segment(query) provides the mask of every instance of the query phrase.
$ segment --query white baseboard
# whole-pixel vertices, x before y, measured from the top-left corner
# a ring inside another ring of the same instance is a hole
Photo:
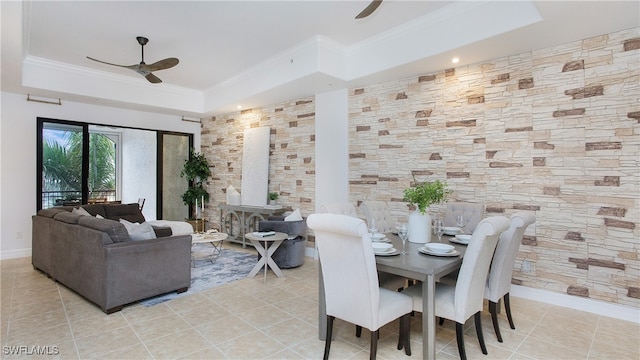
[[[601,301],[564,294],[522,286],[515,285],[511,285],[510,295],[514,297],[518,297],[546,303],[559,306],[575,309],[613,318],[640,323],[640,309],[626,306],[608,303]]]
[[[31,248],[28,248],[24,249],[12,250],[0,252],[0,260],[12,259],[19,258],[27,257],[31,256],[32,252]]]

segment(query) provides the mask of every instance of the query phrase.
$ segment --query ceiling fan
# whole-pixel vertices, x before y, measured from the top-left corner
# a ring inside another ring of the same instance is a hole
[[[152,72],[171,68],[178,64],[179,60],[176,58],[167,58],[148,65],[144,61],[144,46],[150,41],[145,37],[139,36],[135,37],[142,48],[142,59],[140,63],[133,65],[123,65],[115,64],[95,59],[87,56],[88,59],[105,64],[126,68],[133,70],[146,78],[150,83],[160,83],[163,81],[156,76]]]
[[[373,0],[365,9],[358,14],[355,18],[358,19],[364,18],[370,15],[379,7],[382,2],[382,0]]]

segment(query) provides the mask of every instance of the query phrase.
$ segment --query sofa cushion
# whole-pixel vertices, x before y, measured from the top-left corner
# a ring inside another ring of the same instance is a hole
[[[77,214],[83,216],[92,216],[88,211],[81,207],[77,207],[79,208],[74,208],[72,211],[73,214]]]
[[[83,226],[107,233],[111,238],[114,243],[119,242],[125,242],[131,240],[127,231],[123,224],[122,224],[117,221],[106,219],[99,219],[95,217],[91,216],[83,216],[78,220],[78,224]]]
[[[146,222],[144,216],[140,210],[137,203],[132,203],[130,204],[104,205],[106,215],[105,218],[117,221],[123,219],[133,223],[137,222],[140,223]]]
[[[157,238],[163,237],[167,237],[172,236],[172,228],[168,226],[155,226],[151,225],[154,231]]]
[[[131,240],[144,240],[157,238],[155,232],[151,224],[145,222],[141,223],[132,223],[124,219],[120,219],[119,222],[124,225],[128,233]]]
[[[54,219],[63,222],[71,224],[78,224],[79,218],[84,217],[84,216],[74,213],[66,211],[62,211],[54,215]]]
[[[38,211],[37,215],[50,218],[54,218],[55,215],[61,212],[69,212],[66,209],[53,207],[54,208],[41,209],[43,210]]]
[[[105,206],[102,204],[89,204],[85,205],[82,205],[82,208],[86,210],[87,212],[93,216],[99,215],[105,218],[107,217],[105,211]]]

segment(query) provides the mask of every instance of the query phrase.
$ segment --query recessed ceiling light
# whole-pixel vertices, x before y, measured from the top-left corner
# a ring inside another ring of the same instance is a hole
[[[455,64],[459,62],[459,58],[458,57],[454,57],[452,60],[452,64],[453,63]]]
[[[238,110],[242,109],[242,107],[243,106],[239,105],[237,107]]]

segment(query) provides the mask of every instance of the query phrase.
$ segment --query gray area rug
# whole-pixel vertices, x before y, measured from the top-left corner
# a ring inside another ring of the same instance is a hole
[[[150,306],[193,294],[229,283],[246,277],[258,261],[258,254],[250,254],[223,248],[214,264],[202,258],[211,254],[211,246],[207,244],[194,244],[191,251],[196,259],[196,267],[191,269],[191,284],[187,292],[179,294],[173,292],[147,299],[139,302],[145,306]]]

